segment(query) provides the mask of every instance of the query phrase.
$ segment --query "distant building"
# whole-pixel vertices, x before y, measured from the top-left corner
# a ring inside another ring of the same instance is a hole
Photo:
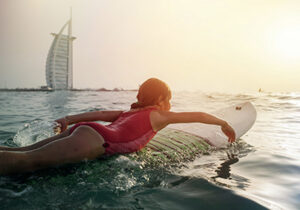
[[[69,20],[68,20],[66,24],[62,27],[58,34],[51,33],[54,37],[52,44],[48,53],[46,64],[46,77],[47,87],[51,89],[73,89],[73,64],[72,66],[73,59],[73,55],[72,50],[73,52],[72,44],[75,37],[72,37],[72,12]],[[68,34],[64,36],[63,32],[68,25]]]

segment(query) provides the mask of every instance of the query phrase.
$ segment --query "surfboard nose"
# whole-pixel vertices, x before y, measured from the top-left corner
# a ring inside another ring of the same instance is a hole
[[[212,113],[213,115],[226,121],[231,125],[234,130],[236,134],[236,139],[238,139],[248,131],[253,125],[256,119],[257,114],[254,105],[250,102],[245,102],[237,104],[232,106],[221,109]],[[197,123],[190,123],[192,124],[186,123],[188,124],[179,124],[169,125],[169,127],[185,131],[198,136],[208,139],[211,145],[218,147],[223,147],[228,144],[227,139],[228,139],[225,135],[221,130],[220,126],[212,125]]]
[[[230,124],[234,129],[236,133],[236,137],[239,138],[243,135],[252,127],[256,120],[257,114],[256,110],[254,106],[251,102],[246,102],[239,104],[235,105],[231,114],[233,116],[223,116]]]

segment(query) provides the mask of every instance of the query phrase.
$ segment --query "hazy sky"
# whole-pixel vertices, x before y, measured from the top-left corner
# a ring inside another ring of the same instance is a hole
[[[167,82],[173,90],[233,91],[231,92],[255,91],[261,88],[267,91],[300,91],[300,1],[276,0],[169,0],[73,0],[66,1],[59,0],[0,0],[0,88],[35,87],[46,84],[45,77],[45,67],[47,54],[53,39],[51,32],[57,33],[69,18],[69,7],[73,6],[73,35],[77,38],[73,44],[73,58],[74,88],[112,88],[116,87],[135,88],[149,77],[157,77]]]

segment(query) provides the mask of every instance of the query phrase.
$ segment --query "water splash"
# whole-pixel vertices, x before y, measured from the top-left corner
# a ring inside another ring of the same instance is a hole
[[[18,130],[16,134],[13,139],[13,142],[18,146],[25,146],[30,145],[37,142],[50,137],[56,134],[54,131],[54,128],[59,125],[58,124],[57,122],[51,122],[39,120],[36,120],[29,123],[24,124],[22,128]]]

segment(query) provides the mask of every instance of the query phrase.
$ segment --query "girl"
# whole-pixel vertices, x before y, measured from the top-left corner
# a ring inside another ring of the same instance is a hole
[[[60,134],[54,136],[28,146],[16,148],[6,147],[0,147],[0,174],[9,174],[34,171],[40,169],[70,163],[75,163],[84,160],[91,160],[103,155],[109,155],[135,152],[143,148],[153,137],[157,132],[172,123],[187,123],[196,122],[210,124],[219,125],[227,137],[229,142],[235,142],[235,133],[228,123],[211,115],[201,112],[170,112],[171,104],[170,106],[171,92],[167,84],[160,80],[155,78],[150,78],[140,86],[137,97],[137,102],[132,104],[130,111],[96,111],[68,116],[56,120],[59,124]],[[100,121],[113,122],[108,125],[104,125],[91,121]],[[76,123],[73,127],[69,128],[67,126]]]

